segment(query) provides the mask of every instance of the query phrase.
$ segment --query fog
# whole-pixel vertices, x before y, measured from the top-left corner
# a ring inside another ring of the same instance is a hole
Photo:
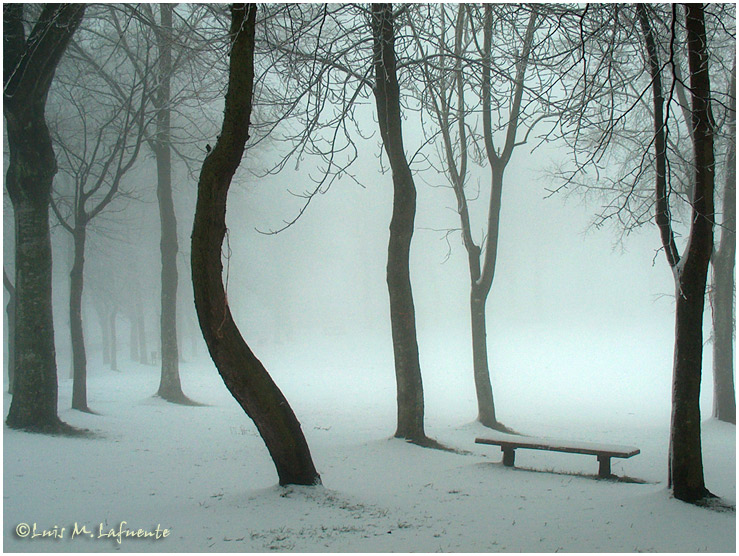
[[[493,380],[506,380],[497,357],[515,346],[520,372],[538,367],[540,352],[584,379],[596,389],[613,366],[609,359],[628,356],[620,372],[621,384],[669,385],[674,322],[673,278],[660,250],[657,228],[650,224],[625,236],[617,226],[594,227],[601,200],[567,192],[549,193],[559,185],[549,170],[567,151],[552,143],[533,151],[519,149],[510,163],[503,192],[498,262],[488,306],[488,340]],[[340,178],[326,193],[317,195],[303,215],[286,230],[270,235],[296,216],[305,200],[295,195],[315,187],[309,177],[318,175],[317,163],[310,158],[275,175],[262,175],[274,147],[261,145],[247,153],[230,193],[227,212],[229,235],[224,251],[224,276],[230,305],[245,338],[269,368],[270,354],[289,352],[300,367],[309,368],[317,364],[352,371],[352,365],[392,373],[392,350],[385,271],[389,222],[392,209],[392,183],[386,160],[381,164],[378,136],[359,143],[360,157],[350,170],[358,181]],[[465,377],[471,374],[471,348],[469,338],[469,272],[464,248],[458,230],[454,196],[444,176],[431,169],[417,171],[418,205],[411,255],[411,274],[422,366],[444,367]],[[151,175],[153,164],[147,159],[129,180],[136,184],[136,198],[119,200],[91,234],[85,283],[89,290],[130,290],[120,296],[144,300],[150,344],[157,350],[159,278],[158,214]],[[185,358],[190,350],[205,356],[194,312],[189,266],[189,238],[194,210],[196,176],[179,166],[174,180],[180,250],[179,317]],[[70,364],[67,299],[71,241],[59,226],[54,228],[54,295],[58,366],[63,377]],[[475,171],[480,196],[471,203],[473,232],[482,237],[490,178],[484,168]],[[101,340],[90,292],[85,292],[86,339],[93,353]],[[13,233],[10,203],[5,202],[4,245],[6,268],[12,268]],[[128,340],[127,323],[121,322],[119,348],[125,354]],[[406,140],[411,153],[423,142],[419,135],[409,133]],[[577,360],[580,351],[601,354],[603,360]],[[362,123],[370,132],[374,123],[370,116]],[[702,388],[707,401],[711,388]]]
[[[730,237],[735,121],[734,14],[729,6],[669,8],[664,6],[468,5],[251,5],[52,5],[6,8],[5,81],[3,264],[4,268],[4,551],[97,551],[102,547],[132,551],[539,552],[731,551],[735,549],[736,435],[731,402],[733,366],[717,365],[723,385],[714,389],[711,343],[716,332],[717,362],[733,348],[730,317],[712,324],[713,299],[726,315],[732,292],[708,239]],[[413,304],[406,299],[404,228],[414,187],[417,201],[409,259]],[[48,207],[53,265],[49,317],[45,220]],[[217,277],[223,199],[226,193],[226,236],[220,249],[225,300]],[[31,108],[44,107],[26,127],[18,90],[27,92]],[[48,200],[45,185],[52,161],[41,162],[52,145],[57,166]],[[695,60],[710,60],[712,90],[702,82]],[[704,298],[702,366],[697,364],[700,301]],[[37,61],[36,36],[59,56]],[[701,275],[713,255],[712,298]],[[660,99],[659,71],[676,95]],[[502,182],[499,226],[495,233],[496,186]],[[401,253],[388,274],[388,243]],[[174,204],[177,250],[171,240],[170,200]],[[27,83],[34,62],[45,79]],[[496,261],[488,296],[489,260]],[[414,359],[417,338],[422,386]]]
[[[553,146],[532,153],[520,153],[512,160],[503,194],[498,263],[488,306],[488,337],[493,383],[521,384],[545,390],[552,380],[564,396],[571,387],[584,402],[588,395],[583,383],[599,398],[603,387],[618,382],[617,396],[631,396],[633,405],[643,405],[645,391],[661,395],[660,412],[668,411],[674,321],[673,278],[661,252],[656,227],[650,225],[625,237],[615,228],[596,230],[592,224],[601,206],[577,196],[548,195],[554,184],[548,173],[552,161],[564,154]],[[385,374],[392,374],[392,350],[385,268],[387,256],[388,225],[392,208],[392,185],[389,173],[381,175],[377,141],[370,141],[355,171],[365,188],[347,180],[338,182],[325,194],[313,200],[306,213],[292,226],[279,234],[266,236],[255,230],[273,230],[294,217],[301,202],[285,191],[303,192],[306,169],[287,169],[279,176],[249,179],[231,191],[228,213],[232,254],[227,264],[229,301],[245,336],[258,354],[290,353],[296,372],[307,373],[316,364],[351,372],[357,367]],[[467,255],[457,231],[447,237],[445,230],[459,228],[453,192],[445,184],[445,177],[430,171],[418,173],[418,209],[411,253],[411,273],[422,367],[440,377],[459,374],[472,386]],[[471,206],[481,237],[489,178],[484,171],[477,176],[482,194]],[[507,408],[506,394],[500,393],[496,400]],[[410,136],[408,151],[421,140]],[[559,381],[551,373],[567,373]]]

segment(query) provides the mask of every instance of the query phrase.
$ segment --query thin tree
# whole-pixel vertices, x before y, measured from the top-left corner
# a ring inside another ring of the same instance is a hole
[[[119,371],[118,366],[117,330],[117,319],[118,307],[114,304],[108,316],[109,337],[110,355],[110,368],[114,371]]]
[[[280,484],[314,485],[321,483],[299,423],[287,401],[264,367],[245,342],[231,315],[222,276],[221,248],[227,231],[225,218],[228,192],[233,175],[241,163],[249,133],[254,79],[254,42],[257,6],[251,5],[232,5],[231,40],[228,87],[226,93],[223,126],[218,140],[204,161],[198,185],[198,194],[191,242],[191,265],[195,304],[202,332],[212,358],[229,391],[256,425],[276,466]]]
[[[57,169],[56,160],[45,116],[46,101],[56,68],[81,21],[85,10],[85,4],[45,4],[29,35],[25,31],[24,4],[5,4],[3,8],[4,110],[10,155],[6,179],[6,186],[13,205],[15,222],[16,254],[15,258],[17,302],[15,339],[16,367],[14,375],[14,391],[6,423],[10,427],[50,433],[69,432],[71,428],[60,420],[57,413],[58,388],[51,297],[51,252],[49,216],[52,182]]]
[[[416,330],[415,311],[411,287],[409,258],[416,208],[416,190],[412,173],[406,157],[403,143],[400,90],[397,76],[396,63],[394,17],[392,5],[375,3],[371,5],[372,20],[375,84],[375,96],[378,120],[383,145],[392,171],[393,189],[393,208],[388,247],[387,282],[390,301],[390,311],[397,390],[398,421],[395,436],[422,445],[430,444],[424,429],[424,399]]]
[[[279,229],[269,233],[278,233],[295,223],[318,193],[325,193],[336,178],[345,176],[356,180],[349,170],[358,153],[351,129],[361,136],[360,127],[353,116],[357,101],[373,91],[383,145],[392,169],[394,189],[393,213],[388,247],[387,280],[390,302],[391,324],[397,391],[397,425],[395,436],[425,446],[442,447],[426,436],[424,429],[424,403],[409,265],[409,254],[414,225],[416,192],[412,174],[403,148],[400,108],[400,90],[396,69],[398,65],[394,42],[394,18],[391,5],[374,5],[367,9],[356,5],[278,6],[268,20],[267,36],[259,39],[269,64],[267,71],[278,70],[282,73],[278,81],[260,80],[260,89],[269,95],[259,104],[266,109],[256,140],[272,136],[270,132],[279,124],[290,119],[300,123],[287,128],[286,140],[294,144],[288,155],[275,164],[274,171],[279,171],[292,155],[299,161],[305,154],[318,156],[322,163],[315,187],[299,195],[306,201],[296,216]],[[371,26],[367,25],[367,14],[371,19]]]
[[[85,249],[89,230],[95,218],[104,211],[122,194],[121,182],[137,160],[143,140],[145,126],[146,80],[133,82],[125,98],[117,98],[114,91],[106,92],[105,83],[90,86],[89,68],[82,62],[64,78],[71,79],[56,91],[58,104],[72,108],[73,114],[59,123],[53,133],[55,142],[61,153],[61,168],[72,183],[71,190],[62,192],[62,187],[56,187],[51,206],[60,224],[73,238],[73,262],[70,272],[70,287],[69,310],[73,365],[73,385],[72,408],[89,413],[87,397],[87,359],[83,329],[82,308],[84,281]]]
[[[156,130],[151,146],[155,156],[157,171],[157,196],[159,208],[161,229],[160,249],[161,253],[161,309],[160,313],[161,355],[161,377],[157,395],[170,402],[183,403],[191,402],[182,391],[179,370],[179,355],[177,329],[177,293],[178,283],[177,260],[178,247],[177,226],[172,189],[171,130],[172,29],[172,14],[175,7],[171,4],[159,4],[160,25],[156,30],[156,42],[158,49],[158,86],[153,100],[156,111]]]
[[[492,54],[493,44],[494,11],[502,12],[508,8],[486,4],[481,24],[477,25],[469,7],[459,4],[453,28],[453,49],[449,48],[446,36],[446,8],[440,5],[441,17],[423,23],[432,25],[427,38],[422,38],[419,30],[413,29],[415,40],[423,61],[422,70],[427,108],[436,122],[442,141],[442,165],[455,194],[463,244],[466,249],[470,276],[470,306],[474,380],[478,405],[478,422],[490,428],[511,432],[497,419],[489,368],[486,323],[486,304],[493,284],[497,259],[504,174],[515,148],[523,143],[517,132],[521,124],[526,74],[536,29],[540,18],[535,8],[530,11],[520,45],[514,46],[517,54],[504,56],[505,67],[499,70]],[[468,119],[475,106],[468,106],[469,99],[478,95],[478,107],[482,114],[484,152],[491,174],[488,209],[484,240],[477,243],[473,237],[467,185],[468,165],[475,142]],[[493,126],[492,104],[508,113],[508,121],[501,126]],[[481,26],[483,37],[482,46],[469,53],[467,46],[474,40],[469,38],[479,33]],[[515,30],[520,27],[519,8],[514,8],[509,26]],[[494,133],[503,130],[505,138],[502,150],[495,148]],[[432,58],[425,43],[436,41]],[[494,75],[503,77],[503,83],[495,83]],[[476,79],[470,73],[482,76]]]
[[[711,260],[712,266],[712,284],[711,293],[713,336],[713,374],[714,382],[713,415],[718,420],[736,424],[736,406],[734,376],[734,332],[735,322],[734,307],[736,244],[736,61],[734,61],[730,82],[730,95],[726,126],[727,130],[727,148],[722,203],[723,211],[718,248],[714,252]]]
[[[158,18],[151,4],[109,6],[109,16],[118,30],[122,50],[142,79],[149,76],[154,93],[150,96],[148,109],[155,129],[147,131],[146,139],[156,161],[156,188],[160,219],[161,286],[160,291],[160,357],[161,373],[157,395],[170,402],[198,406],[183,393],[179,371],[179,353],[177,323],[178,271],[177,258],[179,247],[172,178],[173,172],[172,152],[188,165],[194,160],[182,150],[183,143],[204,143],[205,137],[191,119],[193,110],[189,110],[188,101],[194,100],[200,108],[214,93],[203,90],[208,88],[208,76],[212,67],[213,39],[202,27],[213,8],[185,5],[183,13],[175,14],[175,4],[157,4]],[[189,137],[174,137],[173,116],[185,117],[188,129],[180,129],[181,134]],[[156,49],[157,55],[151,59],[141,57],[137,49],[140,42]],[[172,19],[178,14],[179,25],[175,26]],[[123,22],[118,16],[122,10],[126,18]]]

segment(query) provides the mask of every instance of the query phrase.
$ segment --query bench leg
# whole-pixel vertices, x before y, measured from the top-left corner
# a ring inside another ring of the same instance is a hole
[[[600,478],[607,478],[611,476],[611,456],[603,456],[599,455],[597,458],[599,462],[599,472],[598,474]]]
[[[515,455],[515,449],[511,448],[502,448],[503,454],[503,462],[504,466],[510,467],[514,467]]]

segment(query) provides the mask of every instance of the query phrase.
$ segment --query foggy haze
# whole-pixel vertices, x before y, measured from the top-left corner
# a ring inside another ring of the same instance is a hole
[[[12,334],[4,312],[4,551],[503,552],[730,551],[735,548],[735,424],[716,415],[711,299],[704,295],[699,419],[690,419],[707,490],[695,501],[674,494],[675,409],[689,406],[676,392],[679,285],[694,227],[688,226],[708,180],[700,180],[698,119],[706,114],[669,97],[667,211],[676,250],[684,257],[671,269],[656,222],[660,199],[648,23],[654,26],[659,54],[676,58],[655,70],[677,83],[688,65],[688,8],[580,5],[89,5],[60,60],[44,111],[59,168],[51,188],[53,346],[46,371],[56,364],[55,430],[14,425],[9,415],[25,394],[11,391],[36,352],[11,366],[10,349],[33,335]],[[731,153],[736,153],[730,54],[735,50],[733,11],[727,5],[707,9],[714,110],[716,216],[694,218],[713,227],[714,249],[730,228]],[[494,197],[491,175],[504,171],[493,285],[481,303],[495,423],[485,423],[471,294],[486,278],[488,217]],[[390,308],[388,247],[400,190],[417,190],[410,254],[411,310]],[[16,129],[4,122],[3,265],[10,282],[23,283]],[[393,101],[403,122],[400,142],[413,179],[405,181],[391,167],[391,116],[377,120]],[[74,312],[75,224],[91,215],[81,253],[85,254],[81,314]],[[443,144],[433,85],[461,112],[446,115],[460,145]],[[108,174],[121,162],[87,162],[96,153],[139,153],[118,186]],[[165,261],[168,194],[176,217],[176,277]],[[416,328],[422,388],[412,392],[413,342],[402,345],[392,332]],[[226,196],[226,232],[220,251],[224,297],[213,280],[221,201]],[[17,25],[29,32],[46,5],[6,10],[6,18],[25,16]],[[599,451],[525,446],[526,439],[596,444]],[[456,196],[447,159],[470,156]],[[306,454],[316,480],[283,480]],[[122,539],[130,529],[167,527],[167,538]],[[603,96],[580,90],[579,75],[608,66],[608,77],[589,75]],[[403,398],[423,434],[400,433]],[[466,249],[459,217],[468,209],[476,249]],[[246,150],[229,186],[222,181],[246,136]],[[165,377],[175,377],[181,397],[162,394]],[[85,385],[85,407],[74,406],[81,379]],[[511,159],[499,164],[512,126]],[[399,99],[383,89],[398,75]],[[28,533],[68,528],[65,537]],[[7,110],[17,105],[5,77]],[[95,528],[75,539],[77,523]],[[634,453],[618,456],[612,447],[627,447]],[[93,139],[113,137],[97,151]]]

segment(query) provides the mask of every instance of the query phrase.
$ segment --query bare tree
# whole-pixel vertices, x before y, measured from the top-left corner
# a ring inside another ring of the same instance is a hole
[[[172,4],[159,4],[160,25],[156,33],[156,40],[159,58],[158,71],[158,85],[154,101],[156,111],[156,133],[151,143],[155,156],[157,168],[157,196],[159,207],[161,227],[160,251],[162,264],[161,279],[161,321],[160,325],[161,343],[161,379],[157,394],[168,401],[181,403],[189,401],[182,391],[179,373],[179,354],[177,338],[177,288],[178,284],[177,263],[178,242],[177,235],[177,225],[172,192],[171,133],[171,118],[172,36],[172,15],[174,8]]]
[[[734,341],[735,319],[734,302],[735,292],[736,232],[736,58],[731,72],[728,114],[725,126],[727,130],[727,153],[724,164],[724,173],[722,206],[723,210],[718,247],[714,252],[711,260],[712,266],[712,283],[711,294],[713,337],[713,367],[714,391],[713,416],[719,420],[736,424],[736,405],[734,375]]]
[[[581,146],[576,156],[588,157],[595,174],[576,180],[572,176],[589,165],[578,164],[575,172],[567,177],[567,184],[577,183],[579,189],[588,195],[597,194],[605,206],[594,222],[599,227],[611,221],[622,236],[641,226],[654,222],[654,212],[660,212],[662,221],[668,218],[674,230],[675,244],[681,244],[691,219],[694,176],[692,116],[687,80],[682,76],[689,75],[687,49],[678,46],[687,44],[687,29],[672,12],[673,5],[647,6],[655,49],[666,84],[663,93],[666,131],[664,135],[664,161],[660,162],[649,148],[654,140],[654,130],[647,130],[642,122],[654,120],[654,109],[649,97],[649,84],[644,82],[645,70],[636,62],[642,54],[631,49],[641,46],[631,39],[634,8],[615,5],[607,8],[590,8],[583,29],[591,45],[585,49],[593,53],[584,58],[594,59],[591,82],[582,79],[594,100],[600,96],[610,100],[586,102],[587,110],[596,107],[588,118],[573,118],[579,125],[577,140]],[[735,198],[730,185],[735,179],[735,162],[731,160],[733,139],[733,92],[719,93],[730,88],[733,70],[730,64],[735,48],[734,26],[735,12],[733,5],[710,5],[711,16],[707,20],[708,56],[712,77],[719,85],[712,90],[716,162],[728,201],[723,209],[724,221],[721,226],[721,245],[712,256],[713,280],[710,292],[714,321],[713,339],[714,359],[714,416],[723,415],[727,421],[735,420],[735,398],[733,372],[733,330],[734,256],[730,248],[735,232]],[[657,171],[667,171],[665,194],[668,198],[668,214],[658,207],[653,185]],[[587,33],[591,28],[600,29],[600,39]]]
[[[68,432],[72,429],[59,419],[57,413],[58,389],[51,298],[51,251],[49,225],[49,210],[52,182],[57,169],[55,156],[45,117],[46,100],[56,69],[72,36],[81,22],[86,5],[52,4],[44,5],[28,37],[24,25],[24,6],[20,4],[5,4],[3,33],[4,59],[4,111],[10,155],[6,184],[14,209],[16,237],[16,280],[17,301],[15,338],[16,366],[14,377],[14,391],[6,423],[10,427],[50,433]]]
[[[178,273],[177,258],[179,247],[173,190],[173,153],[189,167],[199,159],[205,139],[208,126],[194,116],[215,93],[210,90],[213,72],[218,46],[213,30],[206,25],[215,9],[207,6],[185,5],[178,11],[175,4],[159,4],[156,13],[151,4],[104,5],[102,17],[114,27],[116,34],[113,44],[132,67],[134,74],[151,92],[146,99],[146,128],[144,137],[156,160],[156,187],[160,218],[161,289],[160,294],[160,383],[157,394],[168,401],[190,405],[196,404],[183,393],[180,379],[177,322]],[[86,60],[95,67],[95,71],[122,97],[126,94],[113,73],[97,62],[96,58],[87,55]],[[187,151],[195,144],[199,145],[197,158]],[[75,50],[81,57],[87,54],[75,43]],[[176,124],[172,118],[180,119],[184,124]]]
[[[89,229],[95,218],[109,207],[112,202],[122,194],[121,182],[137,160],[144,137],[147,91],[147,80],[132,79],[128,88],[124,81],[125,70],[114,57],[114,48],[108,58],[117,65],[111,71],[121,76],[118,87],[111,91],[103,80],[92,81],[97,73],[84,61],[91,58],[70,56],[58,85],[53,92],[61,117],[54,127],[54,140],[61,153],[61,170],[68,180],[58,180],[51,206],[60,224],[73,238],[74,257],[70,275],[70,304],[69,309],[73,364],[73,387],[72,408],[90,413],[87,400],[87,358],[83,331],[82,306],[84,278],[85,248]],[[90,34],[96,38],[79,37],[78,42],[99,53],[105,50],[96,39],[106,31],[95,24]],[[61,185],[66,181],[71,182],[70,190],[65,190]],[[116,93],[127,88],[124,98],[120,98]],[[72,114],[63,114],[64,107],[70,108]]]
[[[701,503],[711,496],[704,483],[701,446],[699,397],[702,365],[702,328],[707,271],[713,247],[714,201],[714,121],[711,104],[718,101],[711,88],[715,67],[726,67],[714,46],[722,41],[734,45],[732,11],[719,6],[634,5],[589,5],[583,8],[565,8],[560,26],[563,43],[575,46],[571,55],[572,78],[562,81],[564,91],[559,130],[572,148],[574,170],[568,171],[562,188],[578,183],[598,189],[604,181],[608,184],[600,190],[611,198],[602,212],[601,223],[614,218],[626,228],[644,223],[650,214],[659,229],[662,249],[673,272],[676,302],[675,345],[673,363],[673,404],[668,472],[671,487],[676,498]],[[712,15],[713,27],[709,39],[703,14],[706,9],[717,9]],[[621,153],[621,171],[614,180],[606,177]],[[648,180],[654,184],[649,197],[640,186]],[[689,76],[689,86],[681,85],[684,65]],[[687,64],[681,59],[679,45],[686,45]],[[681,202],[685,204],[686,222],[680,222]],[[644,128],[644,122],[652,121],[651,131]],[[677,15],[682,9],[686,12],[684,20]],[[645,67],[634,62],[644,57]],[[718,12],[729,16],[720,21]]]
[[[391,325],[397,388],[397,425],[395,436],[426,446],[441,447],[426,436],[424,429],[424,404],[408,258],[413,231],[415,211],[415,187],[411,170],[403,148],[400,108],[400,91],[397,74],[397,54],[394,47],[394,17],[390,6],[373,5],[370,10],[360,6],[311,5],[281,6],[272,9],[265,21],[266,35],[257,41],[267,65],[258,79],[260,94],[257,132],[257,140],[277,138],[292,144],[289,152],[270,171],[278,171],[293,157],[299,162],[306,154],[320,159],[319,174],[313,181],[315,186],[297,194],[306,201],[293,219],[285,220],[284,225],[269,233],[277,233],[295,224],[317,194],[326,192],[335,180],[344,176],[355,179],[350,168],[357,156],[355,138],[364,136],[354,117],[357,103],[373,91],[382,140],[393,174],[394,198],[388,250],[387,281],[390,300]],[[280,79],[269,78],[279,71]]]
[[[150,32],[157,51],[154,93],[151,98],[151,108],[154,115],[155,131],[148,136],[148,143],[155,157],[157,172],[157,183],[156,187],[160,218],[161,281],[160,314],[161,375],[157,395],[170,402],[191,405],[195,404],[182,391],[179,369],[180,356],[178,343],[177,312],[178,280],[177,257],[179,247],[172,181],[173,166],[172,153],[177,141],[173,136],[172,117],[182,113],[177,104],[183,104],[188,96],[199,97],[200,102],[207,100],[201,90],[193,90],[189,87],[173,91],[173,80],[184,71],[207,73],[203,61],[199,67],[192,65],[204,43],[192,32],[204,18],[203,11],[191,6],[186,7],[187,15],[178,15],[179,27],[174,27],[175,4],[158,4],[158,19],[149,4],[128,7],[141,26],[140,30]],[[139,73],[146,71],[146,64],[134,53],[133,48],[126,46],[125,50],[133,63],[139,66]],[[191,82],[199,81],[196,76]]]
[[[424,399],[415,321],[415,310],[411,287],[409,258],[416,208],[416,190],[412,173],[406,157],[403,141],[400,90],[397,74],[397,63],[395,47],[395,17],[392,4],[371,4],[375,83],[374,89],[378,120],[383,145],[392,171],[393,189],[393,208],[388,248],[387,281],[390,303],[390,314],[397,388],[398,421],[395,436],[423,446],[439,446],[426,436],[424,428]]]
[[[644,39],[652,85],[654,124],[654,143],[656,166],[656,219],[666,257],[675,277],[676,297],[676,322],[673,388],[673,406],[670,441],[669,482],[675,497],[688,502],[699,502],[712,494],[705,487],[702,461],[699,402],[703,340],[702,326],[708,267],[713,249],[714,198],[714,164],[712,119],[710,100],[711,91],[703,5],[690,4],[686,6],[685,25],[687,33],[692,108],[691,127],[694,152],[694,179],[691,226],[685,253],[681,256],[677,248],[670,218],[669,199],[667,194],[666,121],[664,112],[665,100],[661,78],[661,66],[648,13],[644,5],[637,5],[637,12]]]
[[[459,4],[455,17],[447,15],[445,5],[439,5],[435,16],[425,14],[426,6],[419,15],[424,18],[417,26],[412,24],[414,37],[420,55],[423,85],[421,96],[435,121],[442,143],[441,154],[443,173],[447,175],[456,198],[462,239],[466,250],[471,281],[470,306],[474,378],[478,404],[478,419],[483,425],[500,430],[509,431],[496,417],[489,367],[486,331],[486,303],[493,284],[497,259],[504,174],[515,148],[525,142],[517,133],[520,127],[533,126],[537,122],[525,110],[532,100],[524,101],[526,73],[537,27],[541,19],[537,11],[515,7],[484,5],[482,18],[477,17],[473,8]],[[475,130],[481,124],[484,157],[490,169],[491,181],[484,238],[478,242],[474,239],[469,207],[468,166],[478,142]],[[494,57],[492,34],[494,26],[508,30],[513,39],[512,52],[503,50],[501,37],[505,31],[496,36],[496,53]],[[493,115],[493,104],[499,113],[508,112],[507,122],[495,125]],[[495,132],[503,133],[505,139],[502,151],[495,148]],[[470,121],[481,111],[482,122]],[[539,92],[529,95],[535,99],[543,98],[543,94]],[[517,32],[521,27],[525,30],[521,37]],[[482,45],[476,37],[482,33]]]
[[[203,334],[211,356],[228,389],[257,427],[275,464],[281,485],[290,484],[314,485],[321,482],[299,423],[287,401],[264,367],[243,339],[231,315],[222,276],[221,248],[227,231],[225,220],[228,190],[234,173],[240,164],[249,134],[254,78],[254,41],[257,7],[253,5],[233,5],[230,31],[232,42],[223,124],[219,138],[203,163],[198,186],[198,197],[192,234],[191,255],[192,278],[197,312]]]

